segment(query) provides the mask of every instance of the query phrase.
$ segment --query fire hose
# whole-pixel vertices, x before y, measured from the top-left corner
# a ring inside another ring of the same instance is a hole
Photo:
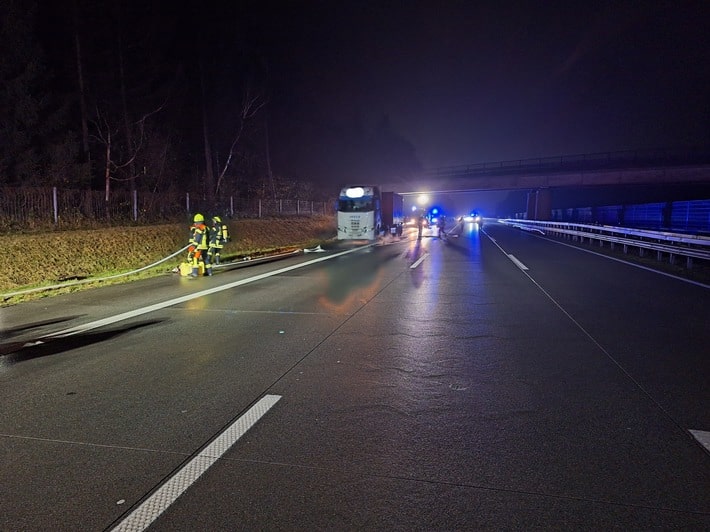
[[[12,292],[4,294],[0,294],[0,299],[6,299],[15,296],[48,290],[56,289],[94,282],[99,282],[131,275],[138,273],[156,266],[172,258],[188,249],[191,246],[188,244],[176,252],[149,265],[131,271],[100,278],[83,279],[54,285],[40,287]]]

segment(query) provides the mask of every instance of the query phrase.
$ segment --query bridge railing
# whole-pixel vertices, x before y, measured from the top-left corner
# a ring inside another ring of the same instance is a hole
[[[686,148],[684,149],[652,149],[565,155],[481,163],[427,169],[422,173],[427,177],[445,176],[449,177],[475,175],[489,175],[503,172],[507,173],[545,171],[583,170],[631,167],[637,168],[670,165],[710,164],[710,151],[706,148]]]
[[[628,252],[629,248],[636,248],[642,257],[648,251],[656,253],[658,261],[667,257],[670,263],[674,263],[677,257],[686,257],[686,268],[692,268],[693,259],[710,261],[710,237],[697,235],[600,225],[513,219],[498,220],[511,226],[545,235],[551,235],[566,238],[580,242],[598,242],[601,247],[607,242],[613,250],[617,245],[622,247],[624,253]]]

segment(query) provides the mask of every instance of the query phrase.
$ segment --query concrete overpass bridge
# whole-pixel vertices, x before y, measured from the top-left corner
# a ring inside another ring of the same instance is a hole
[[[612,152],[540,158],[445,167],[426,170],[410,178],[382,184],[383,190],[391,190],[407,196],[423,193],[445,193],[508,190],[528,190],[527,219],[549,219],[551,210],[551,190],[557,188],[572,188],[608,186],[682,184],[691,185],[710,184],[710,149],[690,149],[686,150],[655,150]]]

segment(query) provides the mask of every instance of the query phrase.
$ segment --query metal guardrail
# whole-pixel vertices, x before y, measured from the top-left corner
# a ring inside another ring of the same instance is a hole
[[[621,245],[625,254],[629,247],[638,248],[641,256],[647,250],[656,252],[658,260],[662,260],[666,254],[670,263],[674,263],[677,256],[682,256],[686,258],[686,267],[690,269],[694,259],[710,261],[710,237],[679,233],[646,230],[611,226],[514,219],[504,219],[499,221],[507,225],[542,234],[560,236],[583,242],[586,238],[590,241],[597,241],[603,246],[605,242],[609,243],[612,249],[617,245]]]

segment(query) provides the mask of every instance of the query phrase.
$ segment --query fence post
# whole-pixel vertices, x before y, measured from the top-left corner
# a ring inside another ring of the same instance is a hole
[[[133,215],[134,221],[137,221],[138,217],[137,190],[133,189]]]
[[[230,213],[231,217],[234,217],[234,211],[233,196],[230,195]]]
[[[190,197],[189,192],[186,192],[186,211],[189,216],[190,210]]]
[[[57,188],[55,185],[52,189],[53,195],[53,212],[54,224],[57,225],[58,223],[58,207]]]
[[[261,218],[262,216],[262,201],[260,198],[258,201],[258,217]]]

